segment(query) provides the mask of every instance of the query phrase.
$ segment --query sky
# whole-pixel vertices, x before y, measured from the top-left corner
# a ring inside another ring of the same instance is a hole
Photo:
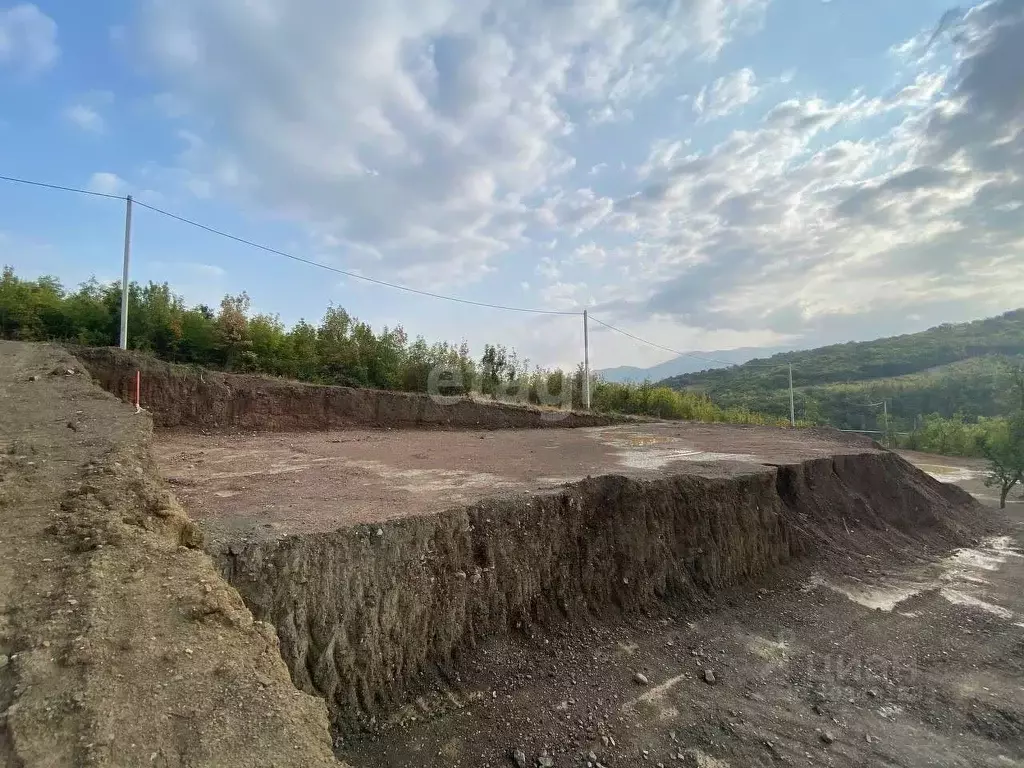
[[[1024,0],[995,0],[955,9],[945,0],[107,0],[0,1],[0,174],[126,196],[278,250],[342,270],[478,302],[590,315],[665,348],[716,351],[744,346],[807,346],[871,338],[983,317],[1024,306]],[[573,366],[583,357],[581,317],[508,312],[403,293],[248,247],[135,206],[132,238],[132,280],[167,282],[189,302],[216,306],[226,293],[249,292],[255,311],[317,321],[332,302],[378,328],[397,325],[432,340],[506,343],[535,364]],[[69,287],[87,279],[118,280],[124,233],[124,202],[0,182],[0,259],[26,278],[54,273]],[[673,355],[591,323],[592,366],[652,365]]]

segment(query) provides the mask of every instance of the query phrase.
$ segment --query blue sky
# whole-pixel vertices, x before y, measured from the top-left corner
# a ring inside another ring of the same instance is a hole
[[[375,277],[480,301],[574,311],[589,307],[596,316],[673,349],[808,345],[916,330],[936,323],[981,317],[1024,304],[1024,235],[1017,223],[1022,181],[1024,11],[1020,0],[995,0],[953,14],[940,0],[655,0],[389,0],[162,0],[12,3],[0,0],[0,174],[123,194],[297,255]],[[469,308],[391,291],[252,250],[137,208],[133,242],[133,279],[167,281],[191,302],[217,303],[226,292],[248,291],[257,310],[316,321],[331,301],[378,326],[399,324],[430,339],[506,342],[537,363],[572,365],[580,358],[580,321]],[[23,275],[56,274],[67,284],[119,276],[123,215],[121,203],[0,183],[0,254]],[[594,330],[594,366],[656,363],[669,355],[606,331]]]

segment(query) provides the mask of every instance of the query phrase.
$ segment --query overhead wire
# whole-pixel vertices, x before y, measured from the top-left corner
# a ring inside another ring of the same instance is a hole
[[[75,193],[110,199],[127,200],[126,196],[100,192],[92,190],[54,184],[3,175],[0,175],[0,180],[6,181],[19,184]]]
[[[418,295],[445,300],[462,304],[515,312],[550,315],[580,315],[581,312],[550,310],[498,304],[467,299],[428,291],[363,275],[359,273],[335,267],[288,253],[284,251],[249,240],[167,211],[135,199],[137,205],[172,219],[239,243],[301,263],[333,272],[350,278],[367,282]]]
[[[221,237],[276,255],[301,263],[333,272],[353,279],[383,286],[413,294],[450,301],[461,304],[514,312],[551,315],[582,315],[577,311],[551,310],[498,304],[467,299],[424,290],[364,275],[311,260],[241,237],[165,210],[137,199],[133,198],[133,204],[169,218]],[[127,200],[127,196],[100,192],[80,188],[37,181],[16,177],[0,175],[0,180],[26,185],[110,199]]]
[[[250,240],[171,212],[132,197],[135,205],[171,219],[225,239],[300,263],[318,268],[353,279],[413,294],[471,306],[523,313],[560,316],[581,316],[581,311],[556,310],[500,304],[473,300],[425,290],[365,275],[292,254],[285,251]],[[750,367],[780,367],[786,364],[757,363],[738,363],[681,351],[646,339],[588,314],[589,319],[608,329],[645,345],[676,355],[728,367],[744,365]],[[0,175],[0,180],[25,185],[110,199],[127,200],[127,196],[3,175]]]
[[[617,333],[652,347],[672,353],[678,356],[691,358],[705,362],[715,363],[727,367],[736,367],[741,366],[782,368],[789,363],[754,363],[749,361],[745,363],[732,362],[704,356],[693,353],[680,351],[648,340],[605,322],[596,317],[592,314],[588,314],[589,319]]]

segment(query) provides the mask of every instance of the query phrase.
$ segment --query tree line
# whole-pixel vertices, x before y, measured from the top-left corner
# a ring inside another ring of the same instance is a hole
[[[446,395],[483,396],[545,405],[583,407],[583,364],[570,371],[533,366],[515,351],[499,343],[485,345],[479,359],[472,354],[468,343],[429,342],[421,336],[412,338],[401,325],[375,330],[336,305],[328,307],[317,325],[303,319],[288,328],[277,315],[252,312],[248,294],[226,295],[216,309],[205,305],[190,306],[165,283],[133,284],[129,286],[128,336],[130,347],[170,362],[196,365],[232,372],[258,373],[317,383],[416,392],[438,391]],[[0,338],[30,341],[54,341],[93,346],[115,346],[119,341],[121,285],[92,279],[69,291],[52,275],[33,280],[21,279],[7,266],[0,277]],[[782,424],[783,418],[770,418],[744,407],[722,408],[705,394],[677,391],[663,385],[610,383],[593,376],[591,383],[592,410],[679,419],[756,424]]]

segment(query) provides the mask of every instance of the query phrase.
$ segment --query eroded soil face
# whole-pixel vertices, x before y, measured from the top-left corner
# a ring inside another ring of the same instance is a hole
[[[773,473],[775,465],[810,465],[768,485],[793,509],[820,507],[821,517],[789,517],[815,545],[814,553],[738,587],[690,597],[685,606],[652,600],[624,615],[615,605],[550,623],[525,621],[519,629],[484,636],[460,647],[453,660],[427,667],[398,698],[355,727],[348,718],[335,731],[337,754],[355,766],[512,766],[517,749],[530,765],[641,765],[1004,766],[1024,759],[1024,628],[1024,532],[1013,519],[993,527],[987,513],[971,546],[954,554],[942,536],[929,540],[929,513],[952,522],[941,504],[921,503],[933,492],[915,480],[915,498],[901,480],[872,475],[887,464],[869,444],[816,434],[679,425],[634,425],[570,432],[398,433],[364,431],[240,437],[164,436],[159,450],[168,478],[213,536],[214,550],[226,546],[250,561],[254,601],[286,617],[309,596],[300,589],[272,591],[265,576],[311,562],[301,543],[337,529],[359,528],[366,548],[395,548],[391,525],[494,498],[552,494],[585,476],[611,473],[642,482],[682,473],[706,483]],[[352,655],[324,638],[300,651],[302,686],[316,685],[324,663]],[[951,467],[950,460],[914,456],[934,475],[982,488],[973,467]],[[305,622],[292,622],[296,644],[324,629],[312,602],[306,603]],[[351,589],[368,590],[386,575],[364,569]],[[844,478],[841,493],[830,487],[823,460]],[[615,572],[622,562],[609,552],[593,568]],[[906,518],[886,513],[888,500],[906,505]],[[323,675],[333,693],[345,676]],[[290,543],[283,557],[273,547],[283,535]],[[332,579],[345,571],[334,562]]]
[[[836,570],[829,561],[792,565],[774,580],[721,595],[713,604],[678,615],[652,616],[629,623],[596,621],[585,627],[491,641],[462,657],[454,668],[425,679],[408,705],[381,718],[375,731],[351,736],[338,745],[354,763],[387,766],[512,766],[511,752],[519,748],[533,766],[545,752],[559,765],[586,765],[592,756],[606,766],[672,764],[722,766],[1006,766],[1024,763],[1024,505],[1016,504],[1005,532],[948,556],[897,565],[882,559]],[[724,761],[698,763],[695,754]]]

